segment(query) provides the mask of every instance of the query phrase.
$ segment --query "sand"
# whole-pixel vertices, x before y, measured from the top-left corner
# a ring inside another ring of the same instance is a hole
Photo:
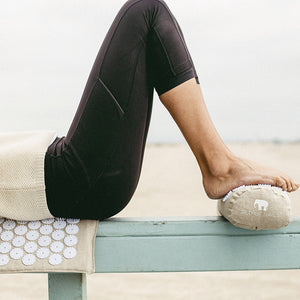
[[[300,270],[277,270],[273,271],[248,271],[214,272],[154,273],[118,274],[94,274],[88,276],[88,300],[105,299],[128,299],[132,300],[143,299],[220,299],[225,300],[230,299],[257,300],[264,299],[281,300],[286,299],[293,300],[300,299],[299,281],[300,277]],[[201,184],[201,175],[197,162],[187,144],[173,145],[147,145],[145,153],[142,171],[138,187],[132,199],[126,208],[116,216],[122,217],[181,216],[192,216],[217,215],[216,201],[208,199]],[[269,143],[265,144],[253,143],[233,144],[227,144],[235,153],[241,156],[283,171],[300,182],[300,143],[289,144]],[[20,299],[24,300],[47,299],[47,274],[13,274],[11,275],[1,275],[0,288],[0,299]],[[289,194],[292,200],[292,215],[300,216],[300,191]]]

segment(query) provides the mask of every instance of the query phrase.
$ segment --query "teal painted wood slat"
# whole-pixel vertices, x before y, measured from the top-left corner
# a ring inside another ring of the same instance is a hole
[[[79,273],[48,273],[48,290],[49,300],[86,300],[86,275]]]
[[[300,233],[300,217],[292,217],[289,226],[274,230],[264,230],[256,231],[239,228],[233,225],[224,218],[217,216],[190,217],[163,217],[141,218],[120,218],[114,217],[107,220],[99,222],[97,236],[101,237],[106,236],[137,236],[176,235],[198,235],[200,234],[207,235],[211,234],[216,235],[256,235],[290,233]]]
[[[158,272],[203,271],[248,270],[279,269],[291,269],[300,268],[300,258],[299,254],[300,240],[300,218],[294,217],[290,225],[282,229],[263,231],[253,231],[237,228],[221,217],[190,218],[186,217],[183,218],[157,218],[153,219],[123,218],[116,218],[100,222],[96,242],[95,258],[96,262],[96,272]]]

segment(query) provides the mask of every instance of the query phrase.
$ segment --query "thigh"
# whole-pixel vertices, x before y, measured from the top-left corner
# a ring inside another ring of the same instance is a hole
[[[134,0],[126,2],[120,10],[113,22],[102,44],[94,63],[74,118],[66,136],[58,139],[50,146],[46,154],[45,165],[46,192],[49,209],[53,215],[87,218],[99,218],[108,211],[116,211],[125,205],[129,200],[136,186],[140,172],[142,159],[149,125],[153,98],[153,85],[148,71],[147,36],[149,28],[144,16],[133,9],[134,5],[140,2],[145,4],[149,1]],[[118,195],[114,193],[118,189]]]
[[[149,30],[149,24],[143,15],[139,6],[144,6],[150,2],[143,0],[133,0],[125,3],[117,14],[104,40],[96,58],[75,116],[65,139],[65,152],[70,148],[76,149],[77,155],[83,163],[91,184],[98,178],[107,164],[116,146],[120,144],[125,148],[129,143],[133,156],[137,155],[143,143],[143,138],[148,111],[148,105],[152,102],[153,92],[153,86],[147,68],[147,38]],[[129,132],[125,145],[120,137]],[[134,130],[129,127],[133,125]]]

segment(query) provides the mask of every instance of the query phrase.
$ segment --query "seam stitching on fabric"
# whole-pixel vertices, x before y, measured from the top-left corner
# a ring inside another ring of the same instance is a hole
[[[117,107],[119,113],[121,117],[124,115],[124,112],[122,108],[118,102],[117,100],[112,93],[105,84],[100,78],[99,76],[98,80],[104,87],[115,103],[115,104]]]
[[[172,63],[169,56],[164,44],[162,41],[160,36],[157,30],[153,27],[153,29],[157,36],[163,49],[168,61],[172,72],[175,77],[176,75],[173,64]]]
[[[126,112],[129,105],[129,102],[131,98],[133,88],[134,84],[134,80],[132,80],[132,85],[131,83],[130,91],[128,97],[127,106],[126,104],[126,109],[124,109],[124,113]],[[133,79],[135,78],[136,74],[137,67],[141,53],[142,47],[140,47],[139,53],[138,53],[136,62],[135,67],[133,74]]]

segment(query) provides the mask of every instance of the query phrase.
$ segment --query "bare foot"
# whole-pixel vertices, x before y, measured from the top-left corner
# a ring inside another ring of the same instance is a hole
[[[212,166],[210,165],[209,171],[203,174],[203,183],[205,191],[209,198],[214,199],[219,199],[223,197],[231,190],[241,185],[260,184],[268,184],[280,187],[284,190],[290,192],[297,190],[299,188],[299,184],[297,184],[287,175],[275,169],[264,167],[251,161],[237,157],[233,157],[227,161],[221,160],[215,160]]]

